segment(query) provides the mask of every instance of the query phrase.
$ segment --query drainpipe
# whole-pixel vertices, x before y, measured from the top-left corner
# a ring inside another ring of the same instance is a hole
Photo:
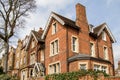
[[[99,59],[99,50],[98,39],[96,39],[97,41],[97,56]]]
[[[68,27],[66,27],[66,50],[67,48],[66,53],[67,61],[66,59],[67,63],[67,72],[69,72],[69,65],[68,61],[69,55],[69,49],[68,36]]]

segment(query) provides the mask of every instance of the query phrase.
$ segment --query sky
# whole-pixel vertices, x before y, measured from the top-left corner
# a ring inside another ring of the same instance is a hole
[[[76,16],[75,9],[75,5],[78,3],[80,3],[86,7],[86,11],[88,22],[89,24],[93,24],[95,26],[99,25],[105,22],[106,22],[113,34],[116,39],[117,42],[113,44],[113,51],[115,64],[115,68],[117,68],[117,63],[119,59],[120,61],[119,49],[120,51],[120,8],[120,0],[36,0],[37,7],[35,12],[31,13],[29,17],[26,18],[26,24],[24,29],[20,29],[16,32],[18,32],[18,37],[11,38],[11,42],[12,40],[15,46],[17,44],[16,40],[19,38],[23,40],[26,35],[29,35],[30,31],[33,30],[38,30],[41,26],[44,29],[48,19],[51,12],[52,11],[62,15],[69,18],[73,20],[75,20]]]

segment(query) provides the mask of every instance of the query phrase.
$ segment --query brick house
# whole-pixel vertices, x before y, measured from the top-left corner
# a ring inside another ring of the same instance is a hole
[[[20,53],[21,55],[22,42],[19,38],[18,43],[15,53],[14,64],[14,68],[12,72],[12,75],[19,76],[20,74],[20,55],[21,57]]]
[[[28,39],[23,41],[27,42],[23,48],[24,52],[23,54],[21,52],[21,56],[24,55],[25,56],[20,58],[23,59],[24,57],[24,64],[22,65],[25,65],[21,67],[21,72],[20,70],[21,74],[21,80],[27,80],[25,79],[31,80],[33,76],[33,70],[34,72],[33,68],[35,67],[35,63],[44,63],[44,56],[42,57],[40,57],[42,53],[43,56],[44,54],[43,55],[44,51],[43,52],[44,45],[44,40],[40,40],[42,39],[40,38],[42,34],[43,31],[41,27],[39,31],[36,31],[32,30],[30,34]]]
[[[33,78],[40,78],[41,76],[56,73],[62,73],[66,72],[77,71],[83,69],[91,69],[97,71],[97,70],[101,70],[109,74],[110,75],[114,75],[114,63],[112,45],[115,41],[115,39],[111,32],[106,23],[104,23],[96,27],[88,23],[87,19],[86,14],[85,6],[81,5],[80,3],[76,4],[76,20],[74,21],[58,14],[53,12],[51,13],[44,30],[40,29],[41,30],[37,31],[32,30],[29,36],[22,41],[20,40],[18,41],[18,45],[15,53],[14,72],[15,73],[19,76],[21,80],[30,80]]]
[[[62,73],[66,72],[75,71],[82,69],[86,69],[101,70],[111,75],[114,75],[114,63],[113,56],[112,43],[116,42],[115,41],[114,37],[111,32],[106,23],[104,23],[96,27],[94,27],[91,25],[89,25],[87,20],[85,7],[82,5],[78,3],[76,6],[76,21],[71,20],[53,12],[51,14],[41,38],[45,40],[45,61],[46,75],[49,74],[58,73]]]
[[[14,66],[15,54],[15,48],[11,47],[10,47],[8,55],[8,73],[11,74],[12,74],[13,68],[14,70]]]
[[[115,71],[115,76],[120,76],[120,61],[118,61],[118,67]]]

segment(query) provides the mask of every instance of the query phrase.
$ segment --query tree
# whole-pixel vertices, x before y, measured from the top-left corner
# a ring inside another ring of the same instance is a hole
[[[31,11],[35,10],[36,5],[35,4],[35,0],[0,0],[0,38],[3,44],[3,48],[5,48],[5,62],[4,71],[7,72],[7,64],[8,56],[7,54],[9,50],[9,42],[10,38],[14,35],[15,31],[16,28],[21,27],[21,25],[24,21],[24,17],[28,16]]]

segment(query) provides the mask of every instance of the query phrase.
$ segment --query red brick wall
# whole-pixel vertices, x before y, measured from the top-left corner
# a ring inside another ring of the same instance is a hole
[[[61,70],[62,74],[64,71],[65,73],[67,69],[66,65],[67,67],[67,63],[66,60],[67,62],[66,55],[66,27],[63,27],[58,21],[57,24],[57,28],[58,30],[56,34],[52,35],[52,23],[56,20],[52,20],[52,22],[51,23],[48,31],[45,39],[45,62],[46,70],[46,74],[48,74],[48,67],[50,63],[53,63],[57,61],[60,61]],[[50,57],[50,45],[51,41],[56,40],[54,39],[58,39],[59,49],[59,51],[57,55]]]

